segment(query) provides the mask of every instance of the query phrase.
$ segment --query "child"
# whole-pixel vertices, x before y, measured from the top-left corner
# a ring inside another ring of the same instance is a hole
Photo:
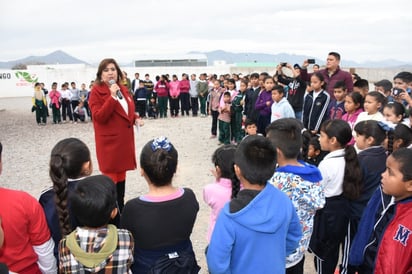
[[[72,113],[71,100],[72,93],[71,92],[68,88],[68,83],[66,82],[61,85],[61,89],[62,89],[60,93],[61,95],[61,103],[62,113],[63,123],[66,123],[66,117],[69,116],[69,119],[72,123],[73,121],[73,117]]]
[[[173,118],[178,117],[179,111],[179,106],[180,86],[180,82],[177,77],[178,76],[174,74],[172,77],[172,81],[168,83],[170,88],[169,91],[169,96],[170,109],[171,117]]]
[[[245,126],[245,137],[255,135],[257,135],[257,128],[256,123],[252,120],[247,118],[245,121],[244,128]]]
[[[403,124],[398,124],[395,128],[393,134],[393,151],[397,150],[401,148],[412,148],[412,129],[409,127]]]
[[[384,106],[383,110],[383,114],[386,121],[394,125],[396,125],[402,123],[406,125],[410,124],[409,123],[409,119],[405,119],[405,108],[401,103],[394,101],[395,102],[390,102]]]
[[[186,112],[186,115],[189,116],[190,102],[190,96],[189,92],[190,88],[190,83],[188,79],[188,75],[185,73],[182,74],[182,79],[180,82],[180,96],[181,112],[182,116],[184,116]]]
[[[386,169],[382,176],[381,190],[380,187],[375,193],[364,212],[351,251],[350,258],[353,265],[358,266],[359,273],[410,273],[411,269],[412,253],[410,235],[412,228],[412,218],[410,218],[412,211],[412,149],[401,148],[390,155],[386,161]],[[392,196],[393,201],[384,203],[384,199],[387,195]]]
[[[370,120],[382,121],[385,119],[380,111],[380,110],[385,104],[386,99],[385,98],[382,94],[376,91],[372,91],[367,94],[365,98],[363,108],[364,108],[364,112],[360,113],[355,123],[356,124],[361,121]]]
[[[264,79],[264,88],[259,94],[255,104],[255,110],[259,112],[259,117],[258,115],[257,121],[258,133],[265,134],[266,127],[270,124],[271,116],[271,107],[273,102],[272,97],[272,90],[275,85],[275,84],[272,77],[268,76],[267,75]]]
[[[37,274],[44,273],[57,273],[56,261],[53,254],[54,243],[47,225],[46,219],[39,203],[31,196],[26,192],[8,189],[0,187],[0,214],[1,220],[0,224],[4,233],[4,242],[0,249],[0,262],[5,263],[10,270],[15,273],[33,273]],[[0,141],[0,175],[2,171],[2,145]]]
[[[220,86],[220,82],[216,79],[213,84],[214,88],[209,92],[210,96],[209,113],[212,117],[211,137],[209,138],[216,138],[217,134],[217,128],[219,112],[220,99],[222,94],[223,90]]]
[[[216,179],[215,183],[206,185],[203,190],[203,199],[208,205],[212,209],[210,217],[207,235],[207,242],[209,243],[218,215],[225,204],[232,199],[237,197],[237,194],[240,189],[240,184],[237,178],[233,167],[234,163],[234,155],[236,148],[234,145],[224,145],[216,150],[213,155],[212,158],[215,168],[212,172]]]
[[[34,88],[34,94],[32,98],[33,108],[32,106],[32,111],[35,111],[36,117],[36,121],[38,125],[46,125],[47,119],[47,103],[46,98],[42,89],[41,88],[41,84],[39,83],[35,83]]]
[[[135,107],[135,112],[139,113],[139,115],[141,118],[145,118],[146,116],[147,94],[148,92],[146,88],[145,87],[145,82],[141,80],[139,80],[139,88],[137,89],[136,90],[133,97],[134,97]]]
[[[244,132],[242,129],[242,121],[245,92],[246,92],[248,84],[248,80],[244,79],[240,80],[240,91],[235,93],[237,94],[233,97],[231,107],[231,121],[232,137],[234,144],[238,144],[242,139],[244,136]]]
[[[295,118],[295,113],[293,109],[288,100],[284,97],[285,94],[283,86],[277,85],[272,89],[272,94],[271,94],[273,102],[272,106],[271,107],[271,122],[281,118]]]
[[[157,98],[155,93],[152,93],[151,97],[149,101],[148,110],[148,115],[149,119],[157,119],[158,117],[158,111]]]
[[[353,85],[353,92],[358,92],[365,98],[369,91],[369,84],[367,80],[365,79],[358,79]]]
[[[55,82],[53,82],[51,87],[51,91],[49,93],[50,101],[50,105],[52,109],[53,120],[53,124],[60,124],[61,122],[60,103],[60,101],[61,95],[59,91],[57,91],[57,83]]]
[[[359,198],[361,187],[361,171],[355,149],[351,146],[347,145],[352,137],[352,131],[349,125],[344,120],[328,120],[323,123],[320,130],[320,142],[322,150],[330,152],[319,165],[323,179],[322,180],[326,201],[324,208],[317,211],[315,216],[314,225],[314,229],[310,243],[310,250],[315,254],[315,267],[319,273],[334,273],[339,257],[339,248],[347,233],[349,210],[349,201]]]
[[[223,93],[224,106],[220,105],[219,108],[218,125],[219,123],[219,144],[230,144],[230,131],[231,109],[231,97],[230,92],[227,91]]]
[[[330,100],[330,96],[326,89],[326,83],[324,77],[321,73],[317,72],[311,76],[311,83],[310,85],[312,90],[306,95],[304,100],[302,120],[304,128],[308,130],[313,134],[317,134],[319,130],[321,125],[324,121],[328,119],[328,115],[327,111],[329,106]]]
[[[85,120],[87,111],[85,107],[84,108],[84,103],[83,101],[79,101],[78,106],[74,109],[73,114],[74,120],[76,124],[78,119],[82,122],[83,122],[87,121]]]
[[[384,79],[374,83],[375,89],[375,91],[377,91],[381,93],[386,97],[387,97],[388,102],[392,102],[394,99],[392,96],[392,86],[393,88],[392,82],[386,79]]]
[[[334,94],[335,100],[332,101],[330,105],[330,113],[329,115],[330,119],[342,119],[342,117],[345,113],[345,109],[344,106],[345,102],[345,98],[347,94],[347,90],[344,81],[339,81],[335,83],[334,88]]]
[[[76,184],[86,176],[89,176],[92,172],[92,168],[90,152],[87,146],[80,140],[76,138],[68,138],[60,141],[55,145],[51,152],[49,167],[49,175],[54,185],[41,193],[39,201],[45,213],[48,226],[55,244],[54,255],[58,259],[58,244],[62,237],[70,233],[78,224],[77,220],[73,217],[67,206],[68,200],[68,195],[74,191]]]
[[[73,214],[83,225],[78,227],[71,233],[62,239],[59,245],[59,269],[60,273],[81,273],[85,272],[96,273],[105,272],[116,273],[128,273],[133,260],[133,238],[130,232],[124,229],[117,229],[116,226],[108,224],[110,220],[117,215],[116,194],[116,187],[113,181],[109,177],[102,175],[97,175],[86,178],[78,183],[74,191],[69,197],[70,208]]]
[[[403,71],[394,76],[394,88],[400,89],[400,90],[404,91],[397,95],[393,94],[395,99],[401,102],[406,106],[409,108],[412,107],[411,89],[412,87],[412,72]]]
[[[201,117],[206,117],[206,102],[208,95],[208,83],[206,79],[207,78],[207,74],[206,73],[202,73],[199,77],[199,81],[197,83],[197,87],[198,95],[200,103],[200,107]]]
[[[323,207],[325,199],[321,182],[322,178],[319,169],[302,161],[298,161],[298,157],[300,152],[302,143],[301,126],[298,120],[290,118],[283,118],[275,121],[267,127],[267,138],[276,146],[278,167],[269,182],[289,196],[295,208],[301,224],[303,235],[296,250],[286,258],[286,273],[304,273],[304,255],[308,248],[313,226],[313,219],[317,210]]]
[[[261,136],[249,136],[240,143],[235,153],[235,172],[243,187],[237,197],[225,205],[218,217],[207,253],[207,261],[210,273],[284,273],[285,265],[285,257],[295,250],[302,235],[300,224],[292,203],[286,195],[266,182],[272,176],[276,163],[276,150],[269,140]]]
[[[159,80],[156,84],[155,88],[158,99],[159,109],[160,118],[167,118],[167,106],[169,94],[169,85],[167,77],[164,75],[162,75]]]
[[[346,113],[342,116],[342,120],[346,121],[350,126],[353,131],[353,129],[356,121],[360,113],[363,112],[363,98],[361,94],[357,92],[353,92],[347,95],[346,94],[344,106],[345,110]]]
[[[307,157],[306,155],[305,161],[310,164],[316,166],[318,166],[320,162],[324,159],[328,152],[324,151],[322,151],[319,140],[319,136],[316,135],[311,138],[310,138],[308,146]]]
[[[200,268],[198,267],[190,238],[199,208],[195,195],[191,189],[172,186],[172,181],[177,169],[178,153],[172,143],[166,137],[159,137],[148,142],[142,149],[140,157],[141,176],[146,179],[149,189],[148,193],[128,201],[125,206],[121,218],[121,227],[127,229],[132,233],[135,242],[134,263],[132,267],[132,273],[148,273],[151,269],[155,273],[198,273]],[[174,268],[167,270],[170,272],[161,272],[159,268],[164,262],[165,266],[176,263],[182,265],[179,272]],[[160,272],[155,272],[156,268]]]
[[[192,110],[192,115],[193,117],[197,117],[199,108],[199,103],[198,94],[199,94],[198,90],[197,85],[199,81],[196,78],[196,74],[191,74],[189,84],[190,82],[190,88],[189,92],[190,98],[190,106]]]

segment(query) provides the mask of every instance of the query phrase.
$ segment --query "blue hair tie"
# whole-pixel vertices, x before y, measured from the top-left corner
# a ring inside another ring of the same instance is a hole
[[[171,150],[172,146],[172,145],[168,139],[166,138],[168,137],[160,136],[162,137],[155,138],[152,143],[151,146],[153,152],[154,152],[158,149],[162,149],[168,152]]]
[[[395,124],[391,123],[390,124],[386,122],[380,121],[379,120],[378,124],[380,128],[386,132],[389,132],[394,130]]]

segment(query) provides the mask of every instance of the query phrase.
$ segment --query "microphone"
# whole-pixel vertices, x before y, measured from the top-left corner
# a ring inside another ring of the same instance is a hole
[[[116,94],[119,99],[123,99],[123,98],[122,94],[120,90],[119,91],[118,89]],[[110,81],[109,79],[109,84],[112,85],[116,83],[116,81],[112,79]]]

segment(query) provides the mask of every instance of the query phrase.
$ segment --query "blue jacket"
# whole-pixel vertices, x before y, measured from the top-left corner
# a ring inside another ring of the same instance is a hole
[[[285,273],[285,262],[286,256],[294,251],[298,246],[299,241],[302,235],[302,230],[293,205],[289,198],[283,193],[268,183],[263,190],[255,197],[242,209],[234,213],[230,213],[230,203],[227,203],[218,217],[207,253],[207,260],[210,273],[214,274],[221,273],[258,273],[262,274],[267,273]]]

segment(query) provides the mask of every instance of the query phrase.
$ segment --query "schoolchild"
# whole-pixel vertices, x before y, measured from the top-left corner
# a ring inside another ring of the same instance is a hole
[[[260,93],[257,98],[255,106],[255,110],[259,112],[259,114],[257,120],[258,133],[265,134],[266,127],[270,124],[271,116],[271,107],[273,102],[272,97],[272,91],[275,85],[273,78],[269,76],[266,76],[263,81],[264,88]]]
[[[61,110],[61,104],[60,99],[61,101],[61,95],[59,91],[57,89],[57,83],[55,82],[53,82],[51,87],[51,91],[49,93],[50,101],[51,109],[52,107],[53,124],[60,124],[61,122],[61,113],[60,108]]]
[[[316,136],[311,137],[308,144],[307,154],[304,160],[308,163],[315,166],[318,166],[319,164],[324,158],[328,153],[327,151],[323,151],[320,144],[318,135],[314,135]]]
[[[177,169],[178,159],[178,152],[172,143],[166,137],[159,137],[146,143],[142,150],[140,157],[141,176],[145,179],[148,185],[148,192],[127,202],[121,215],[121,227],[127,229],[132,233],[135,242],[134,261],[132,268],[133,274],[162,273],[198,273],[200,268],[198,267],[190,238],[199,208],[198,202],[195,195],[191,189],[173,186],[172,181]]]
[[[209,90],[208,88],[207,75],[206,73],[202,73],[199,77],[199,81],[197,83],[197,87],[198,95],[200,103],[200,107],[201,117],[206,117],[207,113],[206,112],[206,102],[208,95]]]
[[[181,113],[183,117],[186,113],[186,115],[189,116],[190,102],[190,93],[189,95],[190,87],[190,83],[188,79],[188,75],[186,73],[182,73],[182,78],[180,82],[180,95]]]
[[[240,88],[238,93],[233,97],[231,107],[231,122],[232,140],[234,144],[238,144],[242,139],[244,136],[244,131],[242,128],[242,123],[244,104],[244,99],[248,84],[248,80],[242,79],[239,84]]]
[[[261,89],[260,85],[259,84],[259,74],[257,73],[252,73],[250,76],[250,82],[251,86],[247,91],[245,95],[245,100],[244,113],[247,119],[252,120],[256,123],[257,121],[258,113],[259,113],[255,108],[255,104]]]
[[[411,89],[412,91],[412,73],[407,71],[403,71],[395,75],[393,79],[394,83],[394,88],[399,89],[400,93],[399,92],[396,94],[392,93],[392,94],[395,99],[395,100],[399,101],[403,104],[408,108],[411,108],[412,106]]]
[[[32,102],[33,106],[32,108],[32,112],[35,111],[36,117],[36,121],[38,125],[46,125],[47,121],[47,103],[45,95],[41,87],[40,83],[35,83],[34,88],[34,94],[32,98]]]
[[[331,101],[330,105],[329,116],[330,119],[342,119],[342,117],[345,113],[345,109],[344,106],[345,102],[345,98],[347,94],[347,90],[344,81],[339,81],[335,83],[334,88],[334,95],[335,99]]]
[[[348,123],[342,120],[325,120],[320,129],[320,142],[322,150],[330,152],[319,165],[319,168],[323,177],[322,182],[326,199],[325,207],[316,212],[314,223],[314,228],[310,243],[310,250],[315,254],[315,266],[318,273],[334,273],[336,267],[338,262],[340,246],[343,242],[347,233],[347,229],[349,222],[348,216],[350,211],[349,202],[358,198],[361,190],[361,169],[357,157],[355,149],[351,146],[347,145],[352,137],[352,132]]]
[[[75,230],[61,240],[59,244],[59,273],[128,273],[133,261],[133,249],[134,243],[133,238],[130,232],[124,229],[117,229],[116,226],[109,224],[109,221],[117,215],[118,207],[117,209],[116,187],[113,181],[108,177],[104,175],[97,175],[86,178],[78,183],[75,189],[69,196],[69,203],[73,215],[82,225],[77,227]]]
[[[196,78],[196,74],[191,74],[190,79],[190,88],[189,92],[190,96],[190,106],[192,111],[192,115],[193,117],[197,117],[199,109],[199,97],[198,99],[199,94],[198,87],[197,85],[199,81]]]
[[[158,109],[157,98],[156,93],[152,93],[152,94],[149,100],[148,109],[148,115],[149,119],[157,119],[159,114]]]
[[[0,248],[0,262],[6,264],[10,271],[14,273],[28,274],[57,273],[56,259],[53,255],[54,243],[49,231],[44,213],[41,207],[34,197],[25,192],[0,187],[0,214],[2,231],[4,232],[4,241]],[[3,147],[0,141],[0,175],[2,171],[2,151]],[[5,270],[1,265],[0,270]],[[7,272],[0,273],[9,273],[6,269]]]
[[[350,126],[353,131],[354,127],[357,119],[360,113],[363,112],[363,98],[361,94],[357,92],[353,92],[346,95],[345,100],[344,106],[345,110],[346,113],[342,116],[342,120],[346,121]],[[353,141],[352,145],[354,143],[354,139]]]
[[[304,267],[305,253],[308,249],[313,227],[313,220],[317,209],[322,208],[325,202],[325,197],[321,183],[322,177],[318,168],[314,166],[298,160],[302,144],[302,137],[301,133],[302,127],[300,122],[293,118],[282,118],[271,123],[266,130],[266,137],[276,146],[278,167],[269,182],[290,197],[300,221],[303,235],[296,250],[286,258],[286,273],[289,274],[297,273],[304,274]]]
[[[366,94],[364,101],[364,105],[363,106],[364,110],[365,111],[360,113],[355,123],[356,124],[361,121],[370,120],[383,121],[384,117],[381,111],[384,106],[386,102],[386,100],[385,96],[381,94],[382,93],[375,91],[373,91]]]
[[[396,101],[392,102],[390,102],[385,105],[383,109],[383,115],[386,121],[394,125],[396,125],[402,123],[406,125],[409,125],[409,119],[405,118],[405,109],[404,105]]]
[[[310,86],[312,90],[305,96],[303,108],[302,120],[304,128],[315,134],[319,133],[319,130],[322,123],[328,119],[329,115],[327,110],[328,110],[330,102],[330,96],[326,89],[326,83],[324,77],[320,72],[316,72],[310,77],[311,82]]]
[[[148,92],[145,86],[145,82],[141,80],[139,82],[139,87],[135,90],[134,95],[135,108],[135,112],[138,113],[141,118],[145,118],[146,116],[147,95]]]
[[[207,242],[209,243],[217,218],[224,205],[232,199],[237,197],[237,193],[240,191],[240,183],[236,176],[234,169],[234,155],[236,148],[234,145],[224,145],[215,150],[212,156],[212,161],[214,165],[212,172],[215,178],[215,182],[205,186],[203,190],[203,198],[205,202],[211,209],[207,234]]]
[[[219,112],[219,108],[221,96],[222,96],[223,88],[221,88],[219,80],[215,80],[213,89],[211,90],[209,94],[210,94],[209,115],[213,116],[212,117],[211,136],[210,138],[216,138],[217,134],[217,128]]]
[[[68,116],[70,121],[73,122],[72,108],[71,103],[71,98],[72,94],[68,88],[68,84],[67,82],[62,84],[61,89],[62,89],[60,93],[61,93],[61,101],[62,113],[63,123],[66,123],[66,117]]]
[[[412,231],[412,196],[412,150],[406,148],[402,148],[393,152],[386,160],[386,169],[382,176],[382,181],[381,186],[375,193],[368,204],[363,214],[350,254],[350,261],[357,269],[358,273],[376,273],[380,274],[393,273],[411,273],[412,251],[412,244],[410,235]],[[388,202],[388,197],[392,199]]]
[[[86,120],[86,115],[87,111],[84,105],[84,103],[83,101],[79,101],[78,105],[73,111],[73,115],[75,123],[76,125],[78,118],[81,122],[85,122]]]
[[[412,148],[412,129],[409,127],[403,124],[398,124],[395,128],[393,132],[393,149],[391,152],[403,147],[408,148]]]
[[[245,129],[245,137],[255,135],[259,134],[257,132],[257,126],[255,121],[247,118],[245,121],[244,127]]]
[[[180,87],[180,82],[177,77],[178,76],[174,74],[172,77],[172,81],[170,82],[169,83],[170,107],[170,111],[172,119],[173,118],[178,117],[179,111],[179,107]]]
[[[167,109],[169,93],[169,85],[167,77],[164,75],[162,75],[159,80],[156,84],[155,88],[158,100],[159,108],[159,112],[160,118],[167,118]]]
[[[68,234],[78,225],[78,221],[73,217],[68,206],[68,195],[73,192],[77,183],[85,177],[92,173],[92,168],[90,152],[86,144],[76,138],[68,138],[60,141],[55,145],[51,152],[49,166],[49,173],[53,186],[43,191],[39,198],[39,202],[43,208],[50,231],[55,244],[54,255],[58,260],[58,246],[59,242],[64,236]]]
[[[211,273],[285,273],[285,258],[296,249],[302,235],[300,223],[292,203],[286,195],[266,181],[272,176],[276,163],[276,150],[269,140],[263,137],[254,135],[246,137],[239,145],[235,153],[235,172],[243,187],[236,197],[224,206],[218,217],[207,253],[208,268]]]
[[[295,113],[292,107],[289,102],[285,97],[285,92],[283,87],[279,85],[275,85],[273,89],[272,90],[271,96],[272,96],[273,103],[271,107],[271,122],[272,122],[278,119],[285,118],[295,118]]]
[[[219,108],[218,124],[219,126],[219,144],[230,144],[230,138],[231,134],[230,130],[231,110],[231,96],[229,91],[225,91],[223,95],[224,105],[220,105]]]
[[[354,92],[358,92],[365,98],[369,91],[369,84],[367,80],[365,79],[360,79],[355,82],[354,82],[353,86],[353,90]]]

